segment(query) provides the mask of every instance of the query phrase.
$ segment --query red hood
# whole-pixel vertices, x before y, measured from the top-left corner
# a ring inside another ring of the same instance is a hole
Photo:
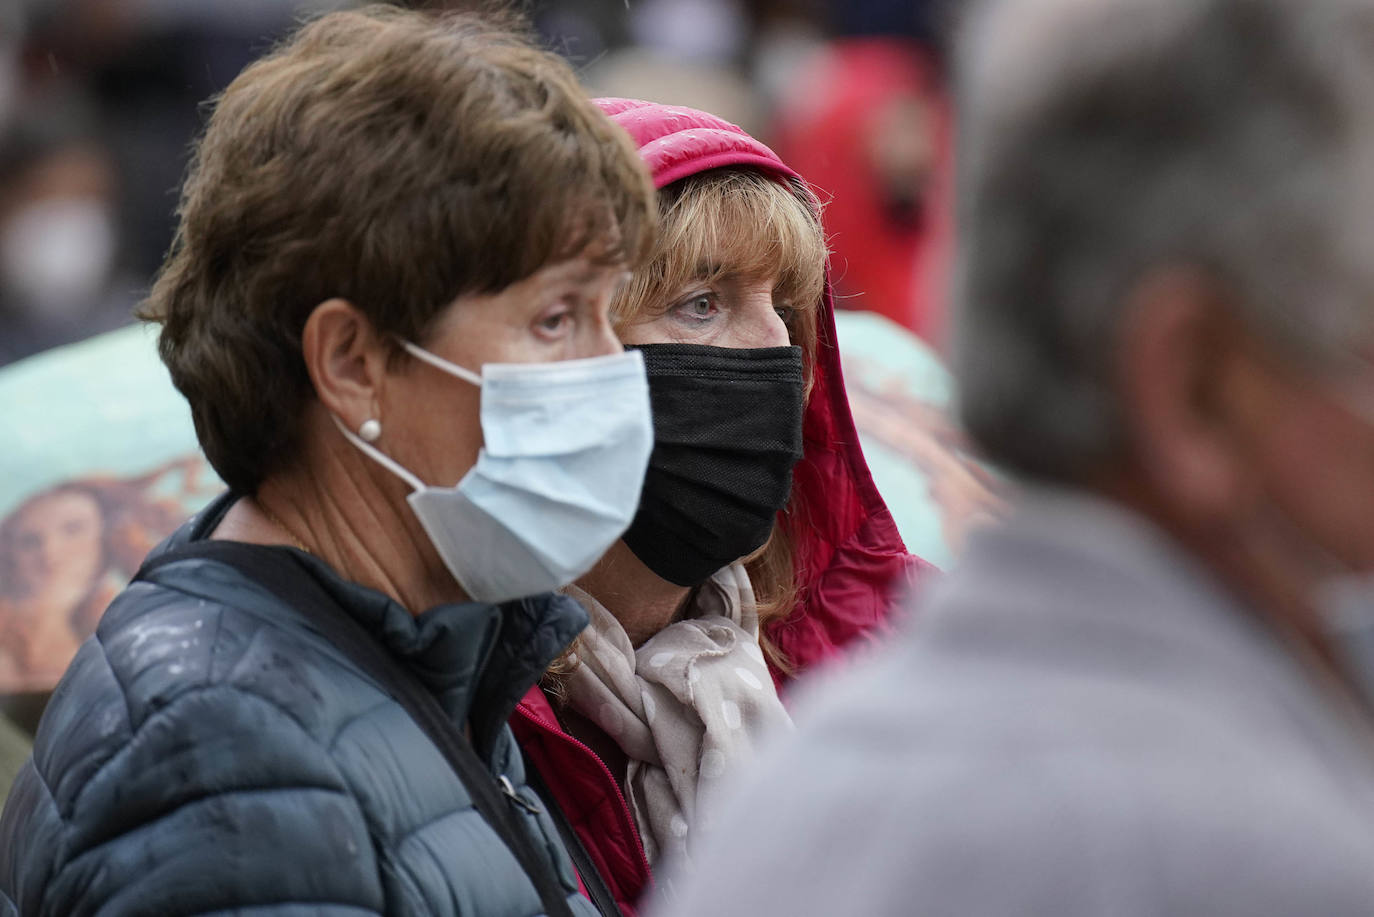
[[[819,318],[813,389],[804,416],[804,457],[795,470],[791,502],[801,598],[797,608],[785,619],[770,623],[768,636],[797,668],[803,670],[852,640],[880,628],[887,617],[892,597],[927,565],[907,553],[890,512],[877,490],[861,448],[844,386],[835,327],[831,283],[827,280]],[[659,188],[689,175],[724,166],[748,166],[781,177],[801,179],[774,152],[733,124],[696,109],[609,97],[596,103],[632,135]]]

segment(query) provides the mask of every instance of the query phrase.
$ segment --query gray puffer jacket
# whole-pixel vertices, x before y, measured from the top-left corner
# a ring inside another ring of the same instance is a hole
[[[417,914],[528,917],[542,912],[537,892],[516,860],[481,816],[440,751],[400,706],[310,627],[305,617],[232,567],[204,558],[167,562],[118,596],[59,684],[0,821],[0,914],[53,915],[329,914]],[[500,605],[470,603],[437,607],[416,618],[381,593],[344,581],[325,565],[310,561],[317,579],[347,612],[423,681],[457,724],[468,722],[479,754],[527,800],[535,803],[506,720],[519,699],[587,621],[577,602],[550,594]],[[595,908],[577,893],[577,881],[550,817],[515,808],[562,879],[575,914],[595,915]],[[168,540],[167,547],[205,536],[233,501],[227,494]]]

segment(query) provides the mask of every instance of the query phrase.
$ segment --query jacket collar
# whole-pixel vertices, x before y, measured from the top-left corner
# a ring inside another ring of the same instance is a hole
[[[558,655],[588,623],[587,613],[575,600],[552,592],[496,604],[477,602],[442,604],[415,616],[387,595],[348,580],[320,559],[302,552],[306,564],[331,597],[428,688],[455,723],[470,723],[475,749],[486,756],[516,705]],[[226,492],[181,527],[150,555],[208,536],[240,495]]]

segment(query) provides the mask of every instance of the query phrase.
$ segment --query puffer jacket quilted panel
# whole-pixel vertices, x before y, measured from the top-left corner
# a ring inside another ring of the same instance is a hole
[[[314,632],[297,613],[232,569],[208,560],[179,560],[118,597],[63,679],[40,728],[33,759],[25,766],[0,820],[0,911],[25,915],[198,914],[241,908],[276,914],[438,914],[525,917],[542,913],[537,893],[514,857],[481,817],[441,753],[401,708]],[[466,709],[476,695],[503,698],[529,687],[538,671],[493,672],[485,668],[505,641],[545,643],[542,653],[555,653],[583,626],[578,611],[551,597],[526,601],[519,614],[484,605],[444,606],[414,620],[390,614],[367,620],[370,610],[402,611],[379,595],[334,578],[330,592],[356,597],[350,610],[419,672],[451,712],[471,712],[476,733],[483,715],[504,721],[515,701],[492,710]],[[522,814],[526,826],[555,865],[577,914],[592,915],[548,816]],[[495,728],[487,760],[533,802],[509,729]],[[539,628],[511,633],[510,619]]]

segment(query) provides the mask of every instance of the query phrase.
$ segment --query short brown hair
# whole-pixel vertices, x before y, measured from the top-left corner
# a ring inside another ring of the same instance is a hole
[[[775,277],[778,298],[792,307],[789,330],[792,343],[802,347],[808,395],[818,340],[818,315],[825,288],[828,255],[817,197],[798,180],[778,178],[753,169],[725,167],[698,173],[666,186],[659,193],[660,217],[658,231],[644,266],[635,272],[611,309],[618,326],[628,325],[652,309],[669,307],[671,296],[701,276],[704,268]],[[754,591],[761,625],[789,614],[798,602],[793,539],[786,526],[776,524],[768,542],[745,561]],[[761,633],[761,642],[777,666],[788,669],[788,663]],[[729,253],[729,263],[713,264],[712,258],[723,250]]]
[[[382,334],[421,341],[435,318],[462,293],[494,293],[558,260],[585,253],[604,263],[638,263],[653,237],[653,189],[630,139],[588,100],[564,61],[533,46],[516,25],[466,13],[438,17],[385,6],[319,17],[241,73],[218,100],[183,186],[176,239],[141,314],[163,325],[159,348],[175,383],[190,403],[199,440],[212,466],[231,487],[249,493],[297,451],[299,411],[313,393],[299,347],[305,321],[318,303],[337,296],[354,303]]]

